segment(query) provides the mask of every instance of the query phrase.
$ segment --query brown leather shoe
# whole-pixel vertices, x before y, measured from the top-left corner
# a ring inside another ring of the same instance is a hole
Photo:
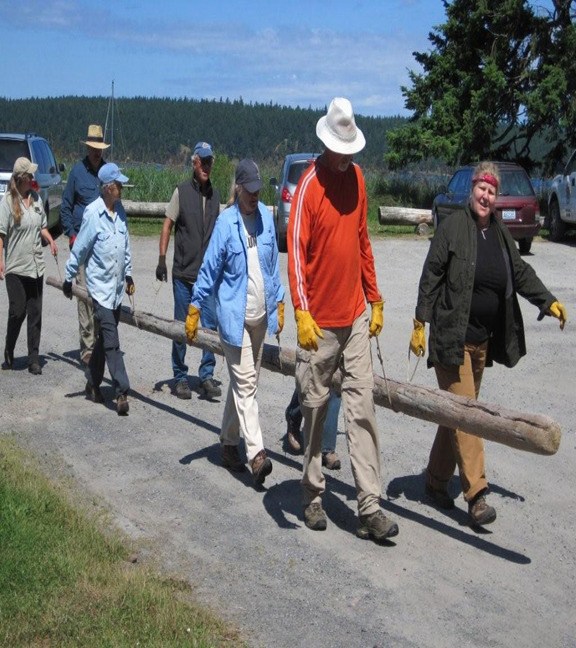
[[[334,451],[322,452],[322,466],[323,466],[330,470],[339,470],[341,467],[341,462],[336,452]]]
[[[243,472],[246,470],[246,466],[241,460],[238,449],[238,446],[234,445],[221,445],[221,460],[222,466],[234,472]]]
[[[252,470],[254,481],[256,485],[261,485],[264,483],[265,477],[271,473],[272,469],[272,461],[267,457],[265,449],[263,449],[251,460],[250,465]]]
[[[469,515],[470,521],[473,526],[482,526],[494,522],[496,518],[496,510],[486,502],[485,492],[481,492],[472,499],[469,503]]]
[[[127,416],[129,411],[129,405],[126,394],[122,394],[117,397],[117,414],[120,416]]]

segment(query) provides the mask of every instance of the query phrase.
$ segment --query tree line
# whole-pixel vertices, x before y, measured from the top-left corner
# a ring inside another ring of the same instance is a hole
[[[108,115],[107,142],[114,141],[114,159],[119,162],[179,164],[189,160],[189,155],[197,141],[204,140],[211,143],[216,153],[220,152],[232,159],[251,157],[257,161],[278,165],[286,154],[299,151],[318,152],[321,145],[315,134],[316,123],[326,110],[293,108],[270,104],[246,103],[242,100],[209,100],[154,98],[116,98],[111,106],[109,98],[67,96],[13,100],[0,97],[0,132],[35,132],[49,139],[58,159],[69,160],[83,156],[85,148],[81,142],[86,138],[88,124],[101,124],[104,129]],[[362,164],[374,168],[383,167],[386,148],[386,133],[407,121],[401,117],[368,117],[357,115],[357,123],[366,136],[367,146],[358,157]]]

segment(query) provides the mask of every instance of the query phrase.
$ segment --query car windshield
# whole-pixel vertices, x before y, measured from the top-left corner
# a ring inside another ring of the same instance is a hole
[[[530,196],[534,195],[534,190],[528,177],[524,172],[514,170],[516,171],[501,171],[501,186],[500,195],[507,196]]]
[[[0,172],[8,173],[12,173],[14,163],[18,157],[30,157],[27,144],[25,141],[19,140],[0,140]]]

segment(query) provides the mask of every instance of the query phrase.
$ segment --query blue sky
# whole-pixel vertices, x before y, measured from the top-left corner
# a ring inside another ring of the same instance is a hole
[[[358,114],[383,116],[408,115],[399,86],[408,84],[408,69],[420,71],[412,52],[429,50],[428,32],[446,19],[441,0],[293,0],[284,3],[277,0],[214,0],[200,3],[193,0],[91,0],[28,0],[22,4],[0,0],[0,41],[2,45],[2,71],[0,97],[19,98],[73,95],[109,96],[113,80],[116,97],[161,97],[205,99],[226,98],[291,106],[322,108],[335,96],[348,96]]]

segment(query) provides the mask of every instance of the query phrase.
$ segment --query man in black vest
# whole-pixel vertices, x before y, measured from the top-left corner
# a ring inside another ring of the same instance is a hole
[[[218,190],[211,185],[210,178],[214,157],[211,146],[205,142],[198,142],[195,147],[192,157],[193,174],[192,179],[177,186],[167,207],[159,244],[159,259],[155,277],[160,281],[167,281],[166,254],[172,229],[175,225],[175,237],[172,276],[174,299],[174,319],[182,321],[186,320],[194,284],[220,209],[220,196]],[[191,392],[188,380],[188,368],[185,363],[186,343],[172,342],[172,363],[174,378],[174,394],[180,399],[191,399]],[[214,381],[213,377],[215,358],[213,352],[203,351],[199,372],[200,385],[204,395],[210,400],[221,396],[221,389]],[[205,304],[202,310],[201,323],[204,328],[216,329],[215,304],[211,303],[207,309]]]

